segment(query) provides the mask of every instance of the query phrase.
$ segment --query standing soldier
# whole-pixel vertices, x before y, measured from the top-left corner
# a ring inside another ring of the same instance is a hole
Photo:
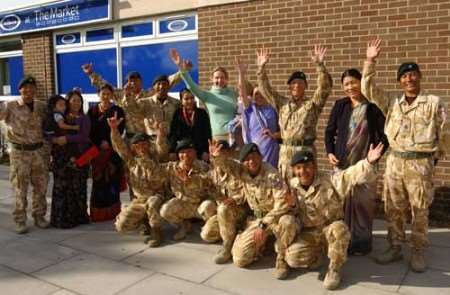
[[[50,225],[45,219],[47,207],[46,198],[46,193],[48,181],[48,162],[44,145],[43,130],[42,125],[45,118],[47,108],[45,103],[36,99],[36,80],[30,76],[21,80],[18,86],[21,97],[16,100],[5,102],[0,105],[0,120],[4,120],[7,127],[7,132],[6,136],[11,145],[10,162],[10,180],[15,193],[15,209],[13,213],[17,233],[22,234],[28,231],[26,224],[27,216],[26,212],[27,206],[27,195],[29,183],[33,186],[32,207],[32,214],[36,226],[40,228],[46,228]],[[60,138],[54,138],[56,144]]]
[[[149,247],[156,247],[160,245],[161,241],[161,227],[162,219],[159,214],[159,210],[162,204],[166,200],[167,190],[167,175],[164,169],[159,163],[159,159],[165,157],[168,153],[168,146],[166,142],[163,128],[159,128],[159,132],[155,141],[150,141],[150,136],[144,133],[135,134],[130,141],[130,146],[123,140],[119,132],[118,126],[123,119],[118,120],[116,116],[108,119],[108,123],[111,128],[111,137],[113,149],[117,152],[127,165],[129,170],[129,181],[133,186],[135,197],[127,207],[122,209],[115,223],[118,232],[126,232],[138,229],[143,222],[147,220],[151,228],[151,237],[148,241]]]
[[[252,143],[244,145],[240,152],[239,159],[241,163],[225,158],[221,155],[219,143],[215,142],[210,145],[210,154],[213,158],[213,163],[242,182],[242,197],[251,209],[250,219],[243,232],[237,235],[233,245],[223,245],[231,248],[224,248],[221,260],[226,258],[230,250],[234,264],[240,267],[244,267],[259,259],[262,255],[268,236],[276,235],[276,250],[278,254],[276,262],[276,269],[274,274],[277,278],[282,277],[287,270],[283,256],[286,247],[293,242],[295,234],[287,235],[285,231],[280,231],[279,228],[291,226],[291,223],[295,222],[295,217],[288,214],[296,200],[291,201],[293,196],[288,193],[278,171],[269,164],[263,162],[261,154],[256,144]],[[219,212],[221,228],[230,230],[228,240],[232,242],[232,238],[236,233],[235,229],[237,220],[236,215],[236,205],[242,202],[230,197],[225,204],[228,211]]]
[[[307,85],[306,76],[303,72],[299,71],[292,73],[287,82],[291,98],[284,97],[273,89],[270,84],[265,70],[265,66],[269,60],[270,55],[270,51],[264,48],[257,52],[257,60],[258,70],[257,74],[258,82],[258,88],[261,93],[278,111],[281,136],[283,142],[280,149],[279,168],[283,178],[288,178],[290,174],[289,167],[290,160],[297,151],[308,150],[315,153],[314,142],[316,138],[316,126],[320,115],[327,99],[331,92],[332,86],[332,80],[323,62],[327,49],[319,45],[315,45],[314,52],[312,59],[317,66],[318,80],[317,79],[318,86],[311,100],[307,100],[304,96]]]
[[[293,268],[308,268],[313,269],[319,267],[321,263],[323,252],[326,248],[330,262],[326,276],[323,283],[326,289],[335,289],[339,286],[341,269],[347,258],[347,251],[350,239],[350,231],[343,220],[344,214],[343,207],[345,198],[355,186],[376,180],[375,163],[382,155],[383,145],[379,144],[375,149],[371,144],[367,159],[361,160],[354,165],[331,176],[319,175],[313,153],[308,151],[301,151],[295,154],[291,162],[294,177],[289,181],[292,192],[297,198],[297,211],[300,222],[291,224],[287,228],[285,223],[280,230],[291,236],[297,236],[294,242],[282,254],[287,265]],[[281,279],[286,278],[288,274],[288,269],[286,265],[286,271]]]
[[[208,176],[208,168],[207,164],[197,159],[194,143],[189,139],[183,139],[177,143],[176,152],[179,160],[164,164],[168,178],[170,189],[174,197],[165,203],[162,207],[160,211],[161,216],[171,224],[176,226],[178,230],[173,237],[174,241],[184,239],[191,229],[191,224],[189,219],[196,218],[200,218],[206,221],[216,214],[216,202],[210,199],[210,195],[212,190],[212,186]]]
[[[423,251],[429,245],[428,236],[428,213],[434,194],[432,177],[437,160],[442,157],[448,151],[450,144],[450,128],[447,118],[447,111],[446,106],[440,97],[425,93],[420,86],[422,75],[418,65],[412,62],[404,63],[398,68],[397,79],[404,93],[401,97],[389,98],[382,89],[375,86],[375,61],[381,50],[381,40],[377,39],[368,43],[367,52],[367,59],[364,65],[362,85],[362,92],[366,98],[375,103],[386,116],[385,133],[389,141],[391,150],[387,158],[383,194],[386,218],[388,223],[388,240],[391,246],[375,260],[379,263],[386,264],[402,258],[401,244],[405,239],[405,226],[409,210],[412,216],[412,232],[410,241],[412,245],[412,251],[410,264],[413,271],[422,273],[427,269]]]

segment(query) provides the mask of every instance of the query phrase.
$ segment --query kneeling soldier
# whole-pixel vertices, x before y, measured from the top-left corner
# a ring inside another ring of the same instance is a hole
[[[243,232],[238,234],[231,249],[231,253],[234,264],[240,267],[245,267],[258,259],[262,255],[265,243],[268,236],[274,234],[276,237],[276,251],[279,253],[284,253],[286,248],[294,239],[295,233],[290,236],[279,230],[281,224],[286,224],[286,227],[295,222],[295,217],[287,214],[292,207],[291,204],[295,204],[295,200],[292,201],[286,187],[283,183],[277,170],[270,165],[263,162],[262,157],[256,144],[251,143],[243,146],[240,155],[240,163],[223,157],[220,152],[221,146],[217,143],[212,143],[210,147],[210,155],[214,157],[213,163],[242,182],[242,202],[246,202],[249,206],[251,210],[250,218]],[[224,228],[235,228],[236,224],[236,219],[233,214],[223,214],[224,221]],[[280,272],[285,272],[279,262],[281,257],[277,257],[276,269],[275,274],[278,278]],[[234,204],[235,199],[230,199],[228,205],[233,208],[231,204]],[[223,251],[229,251],[228,247]]]
[[[350,232],[343,219],[344,215],[343,208],[344,198],[354,186],[375,180],[376,176],[375,162],[381,157],[383,145],[379,144],[376,148],[370,147],[367,158],[344,170],[331,176],[318,175],[316,162],[312,153],[307,151],[297,152],[291,162],[294,177],[289,181],[292,192],[297,198],[297,210],[302,228],[295,223],[281,230],[289,235],[297,233],[296,239],[286,250],[284,254],[284,263],[293,268],[314,268],[319,267],[324,247],[327,251],[330,262],[324,282],[325,289],[334,289],[338,287],[340,282],[340,271],[347,258],[347,250],[350,239]]]
[[[155,143],[151,142],[149,135],[142,133],[135,134],[130,141],[130,146],[127,145],[121,137],[117,127],[122,119],[118,120],[116,116],[108,119],[108,123],[111,128],[111,133],[112,145],[114,149],[126,163],[129,170],[129,180],[133,188],[135,196],[128,207],[123,208],[116,220],[115,225],[118,232],[124,232],[133,231],[139,229],[143,221],[147,219],[151,229],[151,237],[147,244],[151,247],[155,247],[160,245],[161,241],[161,233],[160,228],[162,220],[159,214],[159,210],[165,199],[167,184],[167,174],[163,166],[159,165],[159,159],[168,155],[168,146],[165,141],[164,129],[160,127]]]

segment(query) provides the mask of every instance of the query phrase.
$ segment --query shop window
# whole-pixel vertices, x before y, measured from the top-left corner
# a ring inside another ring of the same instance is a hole
[[[122,38],[128,38],[146,36],[151,36],[153,33],[153,23],[151,22],[145,22],[147,23],[142,23],[127,25],[122,26],[121,35]]]
[[[81,35],[79,32],[76,32],[72,33],[60,34],[56,35],[56,45],[71,45],[80,44],[81,40]]]
[[[187,16],[189,17],[176,18],[160,20],[159,23],[159,34],[174,33],[189,31],[192,31],[196,29],[196,17],[194,16]]]
[[[88,31],[86,33],[86,42],[98,42],[102,41],[113,40],[114,38],[114,29],[112,28],[107,28],[105,29],[94,30]]]

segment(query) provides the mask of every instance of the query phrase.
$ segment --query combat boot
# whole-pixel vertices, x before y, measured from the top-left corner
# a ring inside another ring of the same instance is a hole
[[[274,273],[274,277],[277,279],[281,280],[286,279],[289,273],[289,267],[285,260],[281,257],[277,257],[276,262],[276,264]]]
[[[422,250],[413,249],[412,251],[410,265],[412,270],[415,272],[421,273],[426,271],[427,266],[426,265],[424,254],[424,251]]]
[[[19,222],[17,223],[16,224],[16,228],[15,230],[17,234],[24,234],[28,232],[28,229],[25,222]]]
[[[147,222],[145,222],[140,228],[139,234],[142,236],[147,236],[151,235],[152,231],[150,225],[149,226]]]
[[[323,259],[323,255],[319,255],[317,259],[310,265],[308,267],[309,270],[313,270],[313,271],[318,269],[322,266],[324,261]]]
[[[173,237],[173,240],[177,241],[182,240],[183,240],[190,231],[191,229],[191,223],[188,221],[183,221],[180,225],[179,229],[178,230]]]
[[[402,259],[402,254],[401,247],[399,246],[390,246],[388,249],[376,257],[375,261],[379,264],[387,264],[392,262],[397,261]]]
[[[328,270],[328,271],[323,282],[323,285],[326,289],[331,290],[335,290],[340,285],[341,279],[340,271],[330,267]]]
[[[214,262],[217,264],[223,264],[227,262],[231,259],[232,255],[231,254],[232,243],[225,243],[225,241],[223,246],[214,257]]]
[[[151,247],[156,247],[160,246],[162,241],[162,237],[161,228],[159,227],[151,227],[151,235],[147,242],[148,246]]]
[[[39,228],[44,229],[48,228],[50,225],[48,221],[43,217],[36,217],[34,221],[35,226]]]

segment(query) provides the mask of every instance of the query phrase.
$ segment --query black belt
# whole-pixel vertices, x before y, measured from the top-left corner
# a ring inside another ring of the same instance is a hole
[[[282,140],[282,144],[286,145],[297,146],[311,146],[314,144],[315,138],[311,138],[313,139],[307,139],[303,140],[297,139],[284,139]]]
[[[43,146],[43,142],[31,144],[20,144],[11,142],[12,147],[16,150],[29,151],[33,151],[38,149],[42,147]]]
[[[432,152],[402,152],[391,150],[390,152],[393,156],[404,159],[420,159],[432,157],[434,156],[434,153]]]

